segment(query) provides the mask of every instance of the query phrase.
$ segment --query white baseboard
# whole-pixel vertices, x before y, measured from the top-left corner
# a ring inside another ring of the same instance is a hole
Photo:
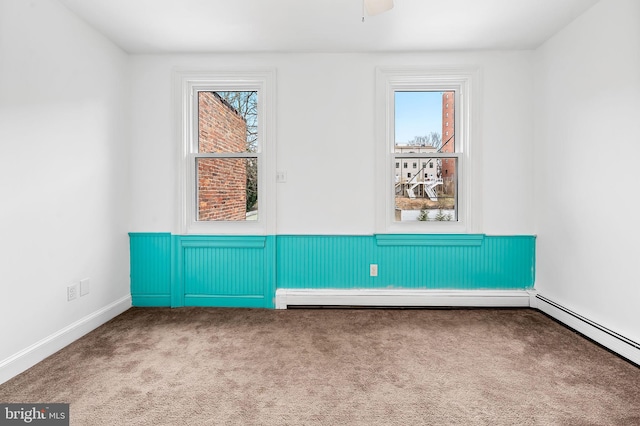
[[[276,309],[285,309],[289,306],[301,305],[306,306],[366,306],[397,307],[530,307],[533,296],[532,292],[517,290],[420,290],[400,289],[358,289],[354,290],[330,289],[277,289],[275,301]]]
[[[19,374],[66,346],[103,324],[124,312],[131,307],[131,296],[128,295],[86,316],[62,329],[7,358],[0,362],[0,384]]]
[[[631,340],[557,303],[541,295],[536,295],[538,309],[555,319],[614,352],[636,364],[640,365],[640,343]]]

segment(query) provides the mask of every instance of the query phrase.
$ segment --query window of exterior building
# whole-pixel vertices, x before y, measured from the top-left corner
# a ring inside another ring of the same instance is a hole
[[[477,85],[477,70],[378,70],[376,79],[378,167],[376,225],[377,232],[384,233],[409,232],[427,233],[434,232],[472,232],[479,213],[479,189],[473,187],[472,176],[477,175],[478,169],[470,155],[470,145],[475,142],[474,153],[478,156],[479,142],[471,135],[471,125],[474,115],[472,87]],[[390,167],[398,158],[413,163],[414,169],[420,161],[425,169],[429,163],[429,172],[421,173],[413,178],[408,173],[406,179],[396,177]]]
[[[273,88],[274,72],[256,73],[221,74],[176,73],[176,84],[180,86],[182,107],[180,117],[182,139],[181,184],[181,233],[216,233],[263,234],[273,227],[275,206],[272,194],[274,189],[267,181],[267,176],[275,175],[273,153]]]

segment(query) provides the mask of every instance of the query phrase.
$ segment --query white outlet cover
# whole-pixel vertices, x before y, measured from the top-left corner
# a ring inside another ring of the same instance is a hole
[[[370,264],[370,276],[374,277],[378,276],[378,265],[376,264]]]
[[[74,300],[78,298],[78,284],[74,284],[67,287],[67,300],[70,301]]]

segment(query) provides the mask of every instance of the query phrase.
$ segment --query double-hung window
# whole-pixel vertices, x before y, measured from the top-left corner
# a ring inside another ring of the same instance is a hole
[[[394,70],[378,69],[376,77],[376,129],[377,183],[376,233],[454,233],[477,232],[480,221],[480,202],[479,143],[474,124],[477,114],[477,69],[404,69]],[[412,163],[413,168],[420,166],[416,173],[403,173],[392,165]]]
[[[224,234],[266,234],[273,231],[275,205],[272,179],[275,175],[274,166],[274,135],[273,100],[275,77],[273,72],[205,73],[186,73],[176,73],[176,84],[180,99],[179,124],[181,141],[180,160],[180,195],[181,201],[179,229],[181,233]]]

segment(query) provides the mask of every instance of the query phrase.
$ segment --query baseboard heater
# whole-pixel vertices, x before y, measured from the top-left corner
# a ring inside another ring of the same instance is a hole
[[[635,364],[640,366],[640,343],[634,341],[575,312],[539,294],[535,294],[535,307],[539,310],[545,313],[574,330],[580,333]]]
[[[342,307],[350,306],[355,307],[514,307],[530,307],[533,293],[528,291],[520,290],[421,290],[399,289],[277,289],[275,303],[277,309],[286,309],[293,306]]]

